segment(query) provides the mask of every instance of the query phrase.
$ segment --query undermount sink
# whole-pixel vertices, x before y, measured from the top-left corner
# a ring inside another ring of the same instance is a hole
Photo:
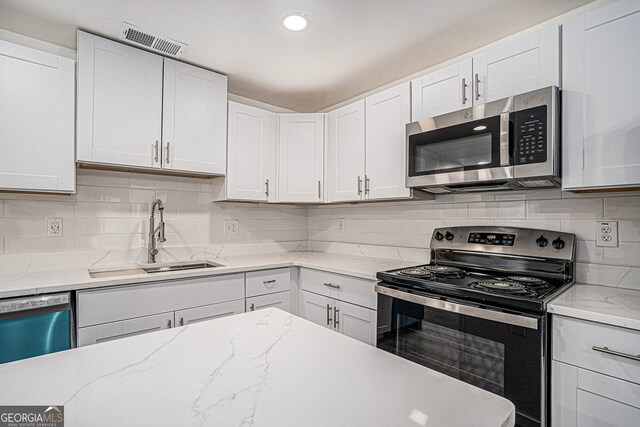
[[[213,268],[223,266],[218,264],[207,261],[192,261],[190,262],[173,263],[160,265],[149,265],[109,270],[90,270],[89,274],[91,278],[98,278],[123,276],[145,274],[150,274],[189,270]]]

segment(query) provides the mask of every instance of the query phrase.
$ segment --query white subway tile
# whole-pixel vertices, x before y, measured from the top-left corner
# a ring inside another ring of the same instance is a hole
[[[632,197],[608,197],[604,199],[604,214],[606,219],[636,219],[640,218],[640,197],[636,196]]]
[[[595,241],[588,241],[576,240],[576,260],[580,262],[591,263],[602,263],[604,254],[604,250],[600,247],[596,247]]]
[[[500,219],[495,219],[495,225],[497,226],[526,228],[546,230],[561,231],[561,220],[557,219]]]
[[[104,233],[104,219],[94,218],[75,218],[73,219],[63,220],[63,233],[71,233],[72,235],[93,234],[100,234]]]
[[[561,219],[561,231],[575,234],[578,239],[587,240],[595,240],[595,220],[566,219]]]
[[[76,200],[82,202],[100,202],[104,201],[104,195],[105,189],[104,187],[84,186],[77,186]]]
[[[525,218],[525,202],[521,201],[507,201],[503,202],[490,202],[468,203],[468,218]]]
[[[195,178],[177,177],[177,190],[182,191],[199,192],[201,188],[201,184],[208,180]]]
[[[601,198],[592,198],[588,199],[563,199],[555,200],[527,201],[527,218],[557,218],[562,219],[579,218],[591,218],[595,219],[602,218],[603,212],[603,202]]]
[[[77,172],[77,185],[110,187],[129,187],[130,183],[130,174],[125,172],[106,171],[79,169]]]
[[[439,196],[440,200],[445,203],[473,202],[490,202],[495,200],[496,198],[495,194],[491,192],[484,192],[480,193],[464,193],[444,194]]]
[[[495,193],[495,200],[498,201],[521,200],[537,200],[558,199],[562,197],[562,191],[559,189],[545,189],[535,190],[531,190],[519,191],[504,191]]]
[[[0,236],[41,236],[45,235],[45,220],[40,218],[0,218]],[[66,228],[64,223],[63,225],[63,230]]]
[[[177,190],[177,180],[175,177],[149,174],[137,174],[133,173],[130,178],[130,184],[131,188],[139,188],[159,190]]]
[[[73,236],[53,237],[29,236],[4,236],[5,246],[5,253],[9,254],[16,253],[31,253],[50,252],[69,251],[73,250]]]
[[[459,218],[445,218],[443,221],[443,227],[448,227],[471,226],[490,226],[494,225],[494,220],[486,218],[475,219]]]
[[[104,219],[104,234],[123,234],[140,233],[144,233],[148,231],[148,226],[146,221],[142,219],[132,218],[125,218],[121,219]]]
[[[74,216],[74,207],[73,203],[54,202],[34,201],[26,201],[8,200],[4,202],[4,207],[5,217],[10,218],[35,218],[52,218],[57,217],[66,218],[70,218]]]
[[[623,288],[632,289],[640,291],[640,268],[630,268],[628,272],[623,277],[619,283],[618,282],[618,287]]]
[[[626,267],[598,264],[576,263],[576,281],[580,283],[608,286],[618,286],[622,281],[626,274],[628,274],[630,269]]]
[[[619,242],[619,247],[608,247],[604,248],[604,256],[603,261],[605,264],[631,266],[640,266],[640,243],[628,242]]]
[[[618,222],[618,232],[620,241],[633,242],[640,242],[640,220],[632,221],[634,220],[622,220]]]

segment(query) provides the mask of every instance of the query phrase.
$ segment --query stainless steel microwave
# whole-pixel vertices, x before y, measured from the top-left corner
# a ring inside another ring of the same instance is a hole
[[[407,124],[406,129],[407,157],[407,187],[416,188],[433,193],[465,192],[558,187],[560,183],[559,140],[559,92],[556,86],[546,88],[491,102],[485,104]]]

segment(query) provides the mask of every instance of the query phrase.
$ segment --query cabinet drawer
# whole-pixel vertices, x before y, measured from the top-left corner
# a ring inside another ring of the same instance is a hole
[[[215,304],[192,308],[184,310],[175,311],[175,326],[184,326],[190,324],[229,316],[245,312],[244,311],[244,300],[239,300]]]
[[[302,268],[300,275],[300,281],[302,289],[344,301],[373,309],[377,309],[377,296],[375,292],[375,281],[363,279],[315,270]]]
[[[155,315],[125,320],[81,328],[78,329],[78,347],[89,345],[142,334],[169,328],[173,327],[174,319],[174,312],[169,312]]]
[[[289,291],[291,287],[290,268],[282,268],[280,269],[276,269],[250,272],[246,273],[246,296],[249,297],[274,293],[278,292]]]
[[[593,347],[604,348],[629,355],[640,355],[640,332],[623,328],[560,316],[553,316],[553,359],[636,383],[640,383],[640,362],[621,356],[594,350]]]
[[[244,273],[230,275],[207,277],[151,283],[110,288],[92,291],[78,292],[78,327],[88,326],[183,309],[235,300],[244,299]]]

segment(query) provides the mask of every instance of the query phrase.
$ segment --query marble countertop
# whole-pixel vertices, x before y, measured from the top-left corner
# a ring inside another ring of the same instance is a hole
[[[144,283],[157,281],[226,274],[256,270],[295,266],[310,268],[368,279],[375,280],[377,272],[392,269],[415,265],[416,261],[407,261],[361,256],[347,255],[324,252],[294,251],[226,256],[209,256],[204,259],[222,265],[215,268],[148,274],[142,274],[103,278],[91,278],[87,268],[71,267],[63,270],[37,271],[28,271],[0,274],[0,298],[4,298],[56,292],[81,290],[135,283]],[[120,265],[117,269],[139,266],[141,264]],[[116,269],[113,265],[110,269]]]
[[[576,284],[558,297],[548,305],[548,313],[566,316],[623,327],[632,329],[640,330],[640,291],[613,287],[582,284]]]
[[[307,426],[460,426],[493,427],[514,425],[515,413],[514,405],[506,399],[357,341],[277,309],[268,309],[99,344],[1,365],[0,369],[3,385],[0,389],[0,401],[5,405],[53,404],[64,405],[66,426],[147,425],[178,426],[202,425]]]

